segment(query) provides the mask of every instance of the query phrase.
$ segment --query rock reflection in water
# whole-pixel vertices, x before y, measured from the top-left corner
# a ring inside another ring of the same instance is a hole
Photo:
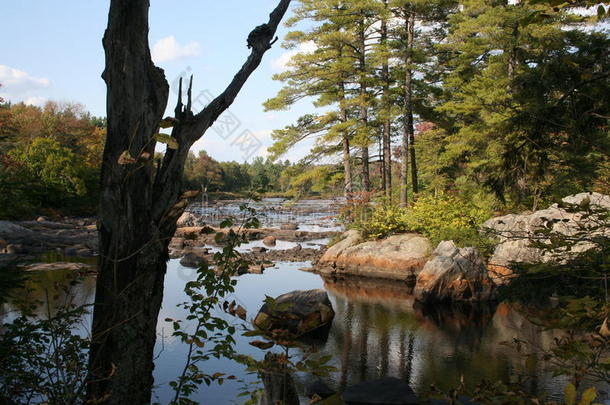
[[[338,372],[331,382],[336,389],[343,390],[348,386],[363,381],[390,375],[406,380],[418,394],[424,394],[432,383],[443,390],[458,386],[462,375],[467,386],[473,388],[483,379],[494,381],[508,379],[509,374],[521,369],[523,362],[512,350],[501,343],[515,338],[532,339],[544,346],[553,339],[553,332],[542,332],[512,309],[508,304],[490,305],[447,305],[423,306],[413,302],[412,289],[405,284],[387,281],[355,278],[334,279],[330,277],[324,277],[324,286],[331,297],[336,314],[328,341],[322,350],[334,355]],[[530,389],[539,392],[560,393],[562,382],[543,372],[540,366]]]

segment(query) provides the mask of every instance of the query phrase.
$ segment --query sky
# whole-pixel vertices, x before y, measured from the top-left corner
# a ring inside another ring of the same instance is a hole
[[[109,0],[65,0],[59,1],[19,0],[3,2],[0,29],[0,96],[12,102],[22,102],[41,106],[48,100],[80,103],[95,116],[105,116],[106,87],[101,77],[104,65],[104,55],[101,41],[107,21]],[[154,62],[165,71],[166,78],[171,86],[167,115],[171,115],[175,104],[176,82],[180,76],[194,74],[193,96],[195,108],[205,105],[207,98],[220,94],[250,53],[245,44],[248,34],[254,27],[268,21],[268,15],[277,4],[277,0],[151,0],[149,19],[150,27],[149,40]],[[279,92],[282,83],[272,80],[272,75],[283,70],[293,51],[288,51],[279,45],[287,29],[282,25],[278,31],[280,39],[265,55],[260,67],[253,73],[233,105],[193,148],[195,152],[204,149],[216,160],[251,161],[254,156],[266,156],[266,148],[272,144],[271,132],[294,122],[299,116],[311,111],[311,101],[303,101],[286,111],[263,112],[262,102]],[[283,157],[294,161],[304,156],[312,145],[304,143]]]

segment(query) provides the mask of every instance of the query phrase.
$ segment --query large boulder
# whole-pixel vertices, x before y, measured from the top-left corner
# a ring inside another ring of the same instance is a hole
[[[30,236],[35,234],[34,232],[26,228],[9,221],[0,221],[0,236],[6,239],[10,239],[16,236]]]
[[[566,209],[558,204],[553,204],[549,208],[526,214],[511,214],[493,218],[483,223],[483,230],[496,237],[499,242],[490,258],[488,267],[492,278],[496,284],[504,284],[512,277],[513,273],[511,266],[516,263],[537,263],[564,262],[574,255],[592,248],[596,245],[588,241],[576,242],[569,251],[557,252],[539,249],[530,245],[534,239],[545,241],[544,237],[535,234],[542,230],[569,237],[590,227],[593,229],[588,235],[603,234],[610,235],[610,229],[599,229],[599,223],[579,212]],[[610,196],[597,193],[580,193],[563,198],[562,202],[567,204],[584,205],[605,209],[610,209]]]
[[[296,339],[305,335],[312,334],[321,329],[327,329],[332,321],[335,314],[327,294],[325,290],[319,289],[314,290],[299,290],[290,292],[282,295],[274,299],[272,303],[266,303],[262,306],[254,320],[254,325],[259,329],[272,334],[276,331],[287,331],[289,337]]]
[[[318,263],[322,272],[328,272],[340,274],[348,274],[367,277],[381,278],[399,280],[412,280],[425,264],[428,259],[431,249],[430,241],[424,236],[413,233],[409,233],[394,235],[382,240],[364,241],[361,235],[356,231],[352,230],[345,233],[343,239],[328,249]]]
[[[495,289],[495,285],[489,276],[484,260],[478,251],[473,247],[457,248],[453,241],[442,241],[434,251],[432,259],[428,261],[417,277],[414,293],[415,300],[425,303],[442,302],[474,302],[492,300]]]

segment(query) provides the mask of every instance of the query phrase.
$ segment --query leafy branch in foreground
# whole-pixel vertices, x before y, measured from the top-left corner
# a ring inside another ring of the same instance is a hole
[[[240,208],[247,215],[242,225],[233,230],[237,218],[231,216],[221,222],[220,227],[229,229],[227,233],[219,232],[215,235],[216,242],[224,245],[222,251],[214,253],[214,266],[205,263],[199,268],[197,278],[186,283],[185,292],[190,300],[179,305],[189,313],[185,321],[197,321],[193,332],[187,332],[182,325],[182,320],[167,318],[165,322],[171,322],[174,330],[173,335],[180,338],[182,342],[188,345],[188,353],[182,373],[170,385],[175,393],[172,404],[196,404],[189,398],[203,382],[208,385],[215,381],[222,385],[225,379],[236,379],[233,375],[228,376],[219,372],[209,374],[200,369],[199,364],[213,357],[218,358],[222,357],[233,358],[235,354],[234,348],[236,328],[225,319],[215,314],[214,310],[220,308],[221,299],[234,292],[237,280],[233,277],[247,273],[250,263],[236,249],[248,239],[242,229],[259,227],[260,223],[255,216],[255,210],[243,204]],[[245,310],[239,306],[238,311],[241,318],[245,320]]]
[[[23,313],[12,322],[3,324],[0,339],[0,402],[27,404],[34,403],[75,404],[84,402],[87,373],[86,368],[90,339],[82,335],[78,329],[88,312],[88,305],[75,305],[74,297],[69,290],[71,285],[79,282],[75,277],[69,284],[56,283],[52,290],[45,290],[45,302],[34,304],[22,309]],[[32,312],[38,305],[43,305],[48,309],[44,318],[38,320]],[[51,313],[50,304],[62,292],[66,298],[57,307],[56,313]]]

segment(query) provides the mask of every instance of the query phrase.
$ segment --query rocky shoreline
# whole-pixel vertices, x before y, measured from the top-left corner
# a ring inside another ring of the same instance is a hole
[[[382,240],[366,241],[357,231],[351,230],[343,233],[339,241],[326,250],[326,243],[340,234],[335,231],[304,231],[295,223],[287,223],[275,228],[240,229],[205,226],[183,226],[178,228],[170,244],[170,258],[179,259],[183,266],[196,268],[206,262],[213,263],[213,254],[223,246],[223,240],[216,235],[240,231],[245,237],[246,243],[238,249],[244,258],[251,262],[250,273],[260,273],[277,262],[312,262],[311,270],[327,278],[339,278],[349,276],[384,280],[414,287],[413,294],[416,300],[423,303],[444,302],[474,302],[494,300],[497,287],[509,281],[512,274],[510,267],[513,263],[538,263],[567,258],[549,256],[546,252],[532,247],[529,242],[537,230],[548,229],[570,236],[587,226],[591,219],[556,203],[547,209],[519,215],[514,214],[493,218],[484,224],[484,229],[496,236],[497,246],[488,261],[473,247],[458,248],[452,241],[442,241],[436,248],[422,235],[411,233],[397,234]],[[10,222],[0,220],[0,267],[13,263],[30,263],[38,259],[41,254],[51,252],[61,257],[96,257],[98,248],[95,218],[67,219],[59,223],[40,218],[36,221]],[[596,193],[582,193],[564,198],[562,204],[610,208],[610,197]],[[591,243],[580,243],[568,253],[573,254],[592,248]],[[610,229],[595,229],[595,235],[610,232]],[[182,219],[182,225],[190,225],[193,218]]]

